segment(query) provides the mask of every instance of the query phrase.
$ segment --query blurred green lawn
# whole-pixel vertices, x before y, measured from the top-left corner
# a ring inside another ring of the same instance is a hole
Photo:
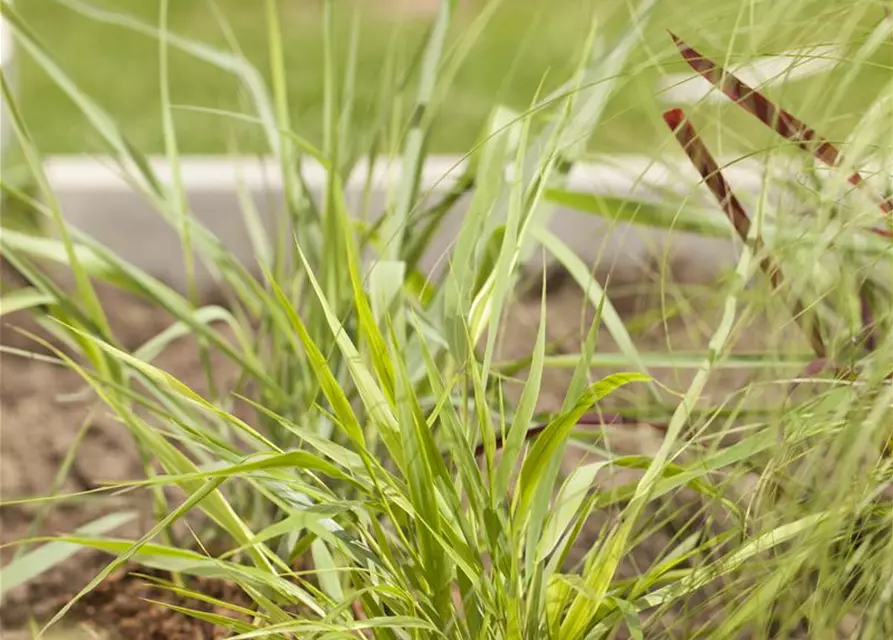
[[[669,141],[660,116],[661,103],[654,98],[659,60],[665,73],[684,70],[664,30],[671,29],[711,56],[764,55],[806,42],[823,42],[849,28],[853,39],[864,38],[881,6],[853,18],[852,2],[795,0],[741,2],[734,0],[663,1],[647,30],[647,44],[637,59],[656,63],[634,77],[627,77],[592,145],[603,151],[649,152]],[[627,27],[632,4],[622,0],[506,0],[475,44],[439,109],[430,147],[438,152],[460,152],[472,146],[491,108],[499,101],[519,110],[529,105],[541,83],[546,92],[567,78],[576,65],[594,16],[608,41]],[[52,0],[19,0],[18,10],[81,88],[115,116],[135,144],[146,153],[163,151],[160,116],[157,42],[121,27],[89,20]],[[392,49],[402,69],[417,53],[426,33],[427,19],[400,17],[386,6],[414,0],[341,0],[335,3],[336,53],[343,68],[350,40],[353,8],[361,8],[354,131],[367,131],[378,117],[380,100],[387,97],[386,59]],[[293,124],[297,133],[317,142],[321,138],[323,106],[323,0],[280,0]],[[32,61],[22,54],[19,61],[19,91],[24,113],[41,150],[46,153],[98,152],[97,138],[75,108]],[[774,92],[789,108],[833,137],[845,135],[891,73],[890,63],[864,67],[845,100],[832,106],[822,96],[829,83],[804,81]],[[173,103],[245,111],[236,82],[222,71],[173,50],[170,59]],[[236,141],[241,152],[262,150],[261,141],[251,127],[222,117],[180,111],[176,118],[183,153],[225,152]],[[246,56],[269,76],[264,0],[214,0]],[[170,0],[171,30],[228,49],[223,29],[208,0]],[[736,135],[722,141],[729,145],[735,137],[750,144],[773,144],[749,118],[726,106],[702,106],[703,129],[716,135],[719,116]],[[90,0],[95,4],[157,24],[159,0]],[[467,37],[476,9],[462,10],[451,33],[451,44]],[[397,112],[398,123],[408,119],[409,112]],[[889,47],[883,60],[893,59]]]

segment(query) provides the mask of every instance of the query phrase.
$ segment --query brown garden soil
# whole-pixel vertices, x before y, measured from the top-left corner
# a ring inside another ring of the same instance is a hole
[[[126,429],[93,401],[70,395],[83,390],[83,383],[74,373],[35,359],[5,354],[0,359],[0,419],[2,423],[0,478],[4,503],[18,498],[84,491],[109,481],[141,478],[143,472]],[[66,618],[80,625],[81,637],[160,638],[221,638],[221,630],[146,600],[173,602],[172,594],[147,585],[146,579],[132,575],[132,571],[147,572],[132,566],[110,578],[87,597]],[[0,563],[7,564],[15,552],[15,547],[6,545],[30,535],[67,533],[109,511],[137,509],[142,517],[114,535],[138,536],[151,525],[151,507],[144,491],[116,497],[93,497],[52,507],[37,530],[29,530],[38,512],[35,505],[11,505],[0,509]],[[45,620],[92,578],[110,557],[81,552],[55,570],[10,593],[0,605],[4,638],[14,638],[31,619]],[[132,350],[167,327],[171,319],[146,303],[111,289],[100,292],[116,335],[124,347]],[[641,349],[652,350],[704,348],[716,318],[700,317],[663,324],[658,313],[651,321],[642,322],[636,338]],[[591,315],[576,288],[565,284],[549,295],[547,324],[551,339],[575,352]],[[528,355],[539,317],[539,297],[534,295],[518,303],[504,329],[503,357]],[[194,343],[186,339],[172,345],[156,363],[201,393],[206,387]],[[615,448],[631,453],[653,453],[660,442],[660,432],[645,425],[617,428]],[[26,317],[15,315],[3,319],[2,344],[47,355],[47,349],[12,329],[11,325],[41,333],[38,327]],[[547,372],[541,409],[556,409],[572,373],[568,371]],[[653,297],[614,295],[618,309],[628,318],[657,308]],[[69,473],[54,487],[54,479],[83,422],[89,419],[89,427],[78,448]],[[206,582],[199,589],[248,606],[246,597],[232,585]],[[747,374],[738,373],[722,378],[713,393],[725,393],[746,383]],[[221,387],[234,380],[237,371],[222,358],[213,363]],[[662,381],[674,389],[684,389],[691,373],[663,375]],[[600,351],[616,348],[605,331],[598,341]],[[179,600],[176,605],[211,610],[206,604]],[[84,627],[92,617],[103,622],[88,635]],[[670,539],[655,541],[655,554]],[[638,277],[627,279],[626,287],[642,282]],[[620,293],[625,284],[616,280],[612,286]]]
[[[91,490],[105,482],[138,479],[144,473],[127,430],[93,400],[83,400],[84,383],[77,375],[57,365],[30,358],[4,353],[0,360],[0,486],[3,501]],[[112,575],[73,609],[68,619],[81,623],[77,628],[67,628],[63,638],[112,637],[146,639],[176,638],[189,639],[225,637],[208,624],[143,599],[149,599],[209,611],[212,606],[175,597],[165,590],[151,587],[145,578],[133,576],[134,571],[151,576],[148,569],[131,566]],[[4,565],[14,557],[17,548],[8,544],[31,536],[70,533],[77,527],[113,511],[137,511],[138,519],[116,531],[114,535],[137,536],[151,525],[151,504],[144,492],[132,492],[118,497],[94,496],[60,504],[46,511],[38,528],[32,526],[43,510],[39,505],[11,505],[0,509],[0,561]],[[105,566],[111,557],[82,551],[60,567],[9,593],[0,604],[2,638],[31,637],[21,629],[32,620],[47,620]],[[170,324],[170,318],[146,303],[112,290],[103,290],[101,297],[116,336],[127,349],[134,349]],[[19,331],[27,331],[47,340],[50,336],[28,318],[16,313],[4,319],[0,344],[47,356],[52,352]],[[203,378],[196,363],[194,346],[183,342],[165,354],[158,364],[201,390]],[[237,604],[249,604],[236,587],[207,581],[197,587],[205,594],[221,596]],[[58,482],[56,478],[84,423],[88,423],[67,475]],[[221,361],[218,370],[223,378],[232,374]],[[10,284],[9,271],[4,268],[4,289]],[[93,619],[104,621],[100,627],[87,622]]]
[[[181,595],[163,586],[170,578],[169,574],[135,565],[129,565],[110,576],[73,607],[67,618],[70,622],[61,625],[60,640],[87,638],[113,638],[141,640],[202,640],[228,637],[232,633],[225,628],[172,609],[167,604],[209,614],[248,621],[247,615],[233,609],[250,607],[252,602],[237,586],[218,580],[191,578],[187,586],[206,596],[233,606],[224,607]],[[31,601],[17,605],[17,611],[11,612],[11,605],[4,606],[11,627],[22,627],[27,622],[26,611],[36,619],[46,619],[66,604],[73,594],[69,573],[63,569],[49,573],[25,592]],[[101,568],[99,560],[90,558],[88,564],[94,573]],[[31,636],[22,630],[11,632],[24,638]]]

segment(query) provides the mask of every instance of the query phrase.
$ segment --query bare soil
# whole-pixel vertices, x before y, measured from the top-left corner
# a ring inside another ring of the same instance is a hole
[[[34,340],[34,335],[57,347],[63,346],[26,315],[14,314],[4,318],[0,344],[35,354],[32,358],[5,353],[0,356],[0,489],[4,503],[18,499],[88,491],[110,481],[132,480],[145,476],[130,433],[94,397],[84,394],[86,384],[74,372],[37,358],[53,355],[50,349]],[[217,638],[210,625],[139,598],[172,601],[171,594],[147,586],[143,578],[133,578],[124,570],[86,598],[69,616],[78,622],[97,617],[104,621],[103,630],[122,638]],[[136,537],[152,526],[152,504],[146,492],[131,492],[118,497],[92,495],[45,509],[36,504],[9,505],[0,510],[0,562],[4,565],[12,559],[18,547],[6,545],[29,536],[65,534],[112,511],[138,511],[139,517],[113,534]],[[108,556],[83,552],[39,579],[10,592],[0,604],[0,628],[4,639],[31,620],[45,620],[63,605],[110,560]],[[136,348],[171,324],[170,316],[139,299],[109,288],[99,289],[114,333],[126,349]],[[207,391],[194,342],[183,340],[161,356],[157,364],[200,392]],[[213,362],[219,381],[231,381],[237,371],[220,357]],[[230,594],[239,591],[230,585],[207,583],[202,590]],[[77,448],[68,473],[58,479],[59,470],[75,444]],[[17,285],[15,276],[4,266],[4,288]],[[194,605],[180,600],[179,606]]]
[[[73,372],[36,359],[4,354],[0,360],[0,417],[2,429],[0,476],[4,503],[17,498],[83,491],[96,487],[102,481],[142,478],[143,471],[127,430],[94,401],[72,396],[85,387]],[[71,619],[81,624],[93,617],[103,620],[101,631],[113,638],[221,638],[213,627],[140,598],[171,601],[172,596],[146,586],[145,580],[122,572],[88,597],[72,613]],[[138,492],[117,498],[92,496],[80,502],[52,508],[36,530],[30,530],[40,508],[33,505],[11,505],[0,510],[0,543],[5,545],[29,535],[67,533],[107,512],[122,509],[138,509],[143,517],[119,535],[138,535],[150,526],[151,511],[147,496]],[[0,606],[0,619],[6,634],[23,627],[30,619],[45,620],[95,575],[107,558],[83,552],[31,584],[11,592]],[[171,320],[166,314],[133,297],[108,289],[101,293],[116,335],[126,348],[135,348],[167,327]],[[716,326],[711,311],[702,306],[704,317],[664,323],[659,314],[641,324],[636,336],[638,346],[645,350],[705,348],[708,332]],[[551,340],[575,352],[592,316],[576,287],[564,285],[549,295],[547,324]],[[529,355],[539,316],[539,297],[534,295],[519,303],[503,329],[502,357]],[[184,340],[171,346],[157,364],[201,393],[206,387],[194,343]],[[645,425],[614,430],[614,446],[625,453],[654,453],[663,434]],[[10,327],[14,326],[48,336],[24,315],[8,316],[0,336],[2,344],[45,355],[50,351]],[[626,283],[615,282],[617,307],[624,316],[641,318],[658,308],[654,295],[623,294],[623,287],[632,288],[638,278],[629,278]],[[541,409],[556,409],[571,376],[570,370],[547,373]],[[87,428],[68,474],[58,482],[54,479],[86,420]],[[725,376],[711,392],[722,394],[741,387],[751,374],[739,373]],[[233,585],[207,583],[202,588],[240,603],[243,597]],[[689,373],[658,373],[664,383],[675,389],[684,389]],[[222,359],[213,365],[221,380],[233,379],[232,366]],[[599,350],[617,349],[604,330],[599,340]],[[15,546],[0,547],[0,562],[6,564],[15,552]],[[601,514],[602,522],[592,524],[591,543],[610,514]],[[670,540],[655,539],[655,555]],[[179,606],[195,606],[199,604],[180,601]],[[571,455],[569,464],[580,462]]]
[[[75,606],[68,615],[69,623],[63,627],[63,637],[72,640],[79,638],[102,638],[106,640],[196,640],[224,638],[232,634],[228,629],[165,606],[172,605],[207,614],[225,617],[247,622],[248,617],[233,607],[249,608],[253,602],[235,585],[217,580],[190,578],[187,586],[208,597],[233,605],[225,607],[181,595],[165,587],[170,576],[164,572],[148,569],[134,564],[115,572]],[[6,607],[10,627],[22,627],[29,619],[24,615],[27,610],[36,620],[45,620],[66,604],[73,594],[69,575],[63,570],[49,573],[27,591],[30,600],[28,606],[12,611]],[[100,569],[97,563],[92,572]]]

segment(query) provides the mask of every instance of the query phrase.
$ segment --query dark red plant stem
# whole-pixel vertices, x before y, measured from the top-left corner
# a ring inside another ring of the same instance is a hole
[[[876,350],[877,344],[875,325],[871,305],[871,301],[867,289],[867,285],[863,284],[861,288],[860,295],[862,330],[862,338],[867,351],[872,352]]]
[[[801,378],[813,378],[828,368],[829,362],[827,358],[822,357],[812,361],[807,365],[798,377]],[[799,380],[795,380],[788,389],[788,397],[798,388],[800,384]],[[837,370],[835,366],[835,373]]]
[[[817,375],[827,368],[829,361],[825,358],[820,358],[813,361],[806,366],[803,371],[801,377],[812,377]]]
[[[350,604],[355,617],[355,620],[360,621],[368,619],[361,601],[357,598]],[[373,638],[371,629],[365,629],[363,630],[358,630],[357,633],[358,637],[365,638]]]
[[[828,140],[821,137],[811,128],[789,113],[779,108],[762,94],[742,81],[722,67],[704,56],[673,33],[669,32],[684,59],[693,69],[737,104],[750,113],[781,136],[791,141],[832,167],[837,166],[841,158],[839,151]],[[854,174],[848,179],[854,185],[863,182],[860,174]]]
[[[681,109],[675,108],[663,113],[664,120],[674,133],[677,139],[713,194],[743,242],[748,243],[751,222],[745,210],[726,181],[718,165]],[[813,318],[811,328],[806,326],[805,307],[799,299],[793,301],[793,314],[795,319],[807,335],[814,351],[819,358],[826,357],[826,350],[822,337],[822,332],[817,318]],[[774,289],[778,290],[783,285],[783,278],[780,270],[768,254],[761,260],[761,268],[767,274]],[[754,240],[754,252],[759,253],[762,248],[762,241],[757,236]]]
[[[839,150],[827,139],[818,135],[816,131],[788,112],[778,107],[761,93],[748,85],[731,73],[690,46],[672,32],[669,32],[681,54],[689,66],[746,111],[750,113],[779,135],[796,144],[802,149],[812,154],[819,160],[832,167],[842,165],[843,157]],[[876,198],[877,205],[885,215],[893,217],[893,198]],[[848,181],[855,186],[860,187],[865,183],[859,172],[855,172],[848,177]],[[893,231],[876,228],[871,228],[873,233],[886,237],[893,237]]]
[[[593,414],[588,414],[581,417],[577,424],[587,426],[607,426],[624,425],[628,426],[639,425],[644,425],[659,431],[667,431],[668,425],[656,423],[611,413],[600,412]]]

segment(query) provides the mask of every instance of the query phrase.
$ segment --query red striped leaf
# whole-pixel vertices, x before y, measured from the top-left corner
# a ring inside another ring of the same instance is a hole
[[[779,135],[797,145],[831,167],[839,167],[843,161],[842,153],[828,140],[817,134],[815,130],[788,112],[780,108],[758,91],[742,81],[733,74],[700,53],[674,34],[669,32],[681,54],[689,66],[746,111],[750,113]],[[874,198],[883,213],[893,218],[893,198]],[[848,177],[848,182],[860,188],[864,183],[862,176],[857,171]],[[893,238],[893,231],[872,227],[871,232],[881,236]]]
[[[682,110],[677,108],[667,111],[663,115],[665,121],[717,200],[743,242],[748,243],[751,224],[749,217],[725,179],[717,163]],[[793,316],[809,338],[812,347],[818,357],[823,359],[826,355],[826,349],[822,337],[821,329],[817,318],[812,318],[811,327],[807,326],[804,305],[799,299],[795,299],[793,305]],[[761,267],[770,279],[774,289],[779,289],[784,281],[781,272],[770,256],[766,255],[761,262]],[[762,247],[761,239],[755,238],[753,242],[755,253],[759,253]]]

